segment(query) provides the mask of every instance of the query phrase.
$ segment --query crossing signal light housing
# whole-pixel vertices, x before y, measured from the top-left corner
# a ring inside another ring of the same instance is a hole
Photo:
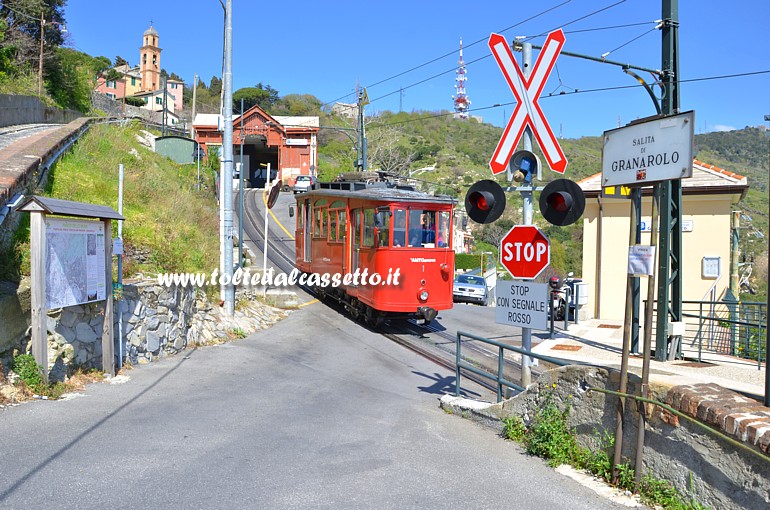
[[[541,180],[541,166],[539,158],[531,151],[527,150],[519,150],[512,155],[509,163],[508,176],[509,181],[513,180],[518,183],[523,183],[530,184],[534,176]]]
[[[540,210],[543,216],[549,223],[559,226],[566,226],[575,223],[583,214],[585,207],[585,197],[582,189],[573,181],[566,179],[557,179],[546,185],[540,195],[539,200]]]
[[[466,194],[465,201],[465,208],[468,215],[472,220],[478,223],[485,224],[490,223],[498,219],[504,211],[506,203],[505,193],[501,186],[496,182],[491,180],[482,180],[473,184]]]

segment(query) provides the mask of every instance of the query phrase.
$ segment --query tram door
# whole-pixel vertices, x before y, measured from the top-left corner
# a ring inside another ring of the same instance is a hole
[[[351,241],[349,245],[346,242],[346,247],[350,246],[352,248],[351,259],[351,266],[349,271],[352,275],[359,267],[359,257],[361,245],[360,233],[361,231],[361,221],[362,215],[360,209],[355,209],[351,211],[352,218]]]
[[[310,199],[305,201],[303,224],[304,228],[303,234],[304,238],[304,262],[311,262],[312,256],[311,244],[313,223],[313,213]]]

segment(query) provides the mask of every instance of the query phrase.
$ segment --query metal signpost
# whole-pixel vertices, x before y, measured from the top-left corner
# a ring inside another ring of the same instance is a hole
[[[530,152],[532,147],[531,137],[533,131],[551,170],[563,174],[567,165],[567,160],[539,105],[539,98],[565,42],[564,32],[560,29],[548,34],[545,44],[540,52],[534,67],[531,66],[531,43],[523,44],[522,68],[516,61],[511,48],[503,36],[492,33],[487,43],[516,99],[517,104],[489,163],[492,174],[497,175],[507,171],[513,155],[523,135],[524,149]],[[535,278],[550,263],[550,245],[548,239],[532,225],[533,208],[532,203],[532,172],[526,177],[519,172],[520,179],[516,179],[515,173],[508,172],[509,179],[528,183],[519,187],[523,201],[523,226],[514,227],[501,242],[501,261],[513,276],[528,279]],[[531,382],[532,357],[523,356],[521,383],[526,388]],[[523,326],[522,331],[522,349],[531,350],[531,327]],[[539,164],[533,156],[535,169],[531,168],[532,163],[528,161],[525,168],[539,173]]]

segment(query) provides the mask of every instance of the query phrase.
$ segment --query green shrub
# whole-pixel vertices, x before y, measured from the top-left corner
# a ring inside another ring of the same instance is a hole
[[[583,455],[577,442],[574,432],[570,430],[568,423],[569,411],[569,405],[561,412],[549,396],[533,418],[524,441],[524,445],[527,453],[545,458],[549,461],[549,465],[556,466],[563,464],[575,464]]]
[[[45,385],[43,381],[43,368],[39,365],[31,354],[25,354],[14,357],[13,369],[19,376],[22,381],[33,391],[40,393],[45,389]]]
[[[526,433],[526,429],[521,417],[515,415],[506,417],[503,420],[503,429],[502,434],[506,439],[519,442],[523,441]]]

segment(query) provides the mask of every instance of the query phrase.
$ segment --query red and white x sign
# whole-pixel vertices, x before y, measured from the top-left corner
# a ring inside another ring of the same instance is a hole
[[[556,172],[564,174],[567,164],[567,160],[553,132],[547,122],[539,104],[539,99],[545,84],[565,41],[564,32],[560,29],[549,34],[527,81],[524,76],[505,38],[498,34],[491,34],[488,44],[500,67],[516,99],[517,104],[490,162],[490,168],[495,175],[506,171],[509,160],[516,148],[526,126],[530,125],[551,169]]]

